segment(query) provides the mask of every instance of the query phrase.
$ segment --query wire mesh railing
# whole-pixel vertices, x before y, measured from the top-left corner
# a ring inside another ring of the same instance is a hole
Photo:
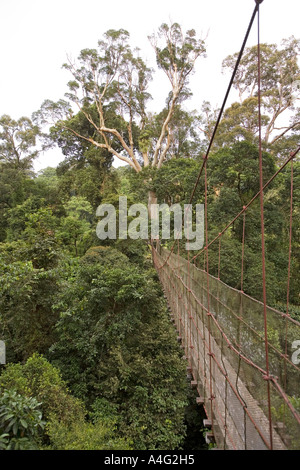
[[[162,283],[191,372],[204,406],[218,449],[257,450],[271,449],[279,450],[300,448],[300,413],[299,366],[293,359],[293,345],[300,337],[300,323],[289,316],[267,306],[268,350],[268,372],[265,368],[266,360],[264,313],[264,304],[242,292],[227,285],[175,253],[171,253],[159,244],[153,243],[153,261]]]

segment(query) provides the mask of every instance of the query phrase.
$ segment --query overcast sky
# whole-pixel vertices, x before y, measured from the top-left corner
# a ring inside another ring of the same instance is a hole
[[[127,29],[130,34],[132,47],[138,46],[144,59],[151,66],[155,65],[153,51],[147,37],[155,31],[162,23],[178,22],[184,30],[194,28],[199,36],[206,37],[207,58],[200,59],[191,81],[193,97],[186,105],[188,109],[199,109],[204,99],[215,105],[221,105],[230,77],[221,75],[221,62],[228,55],[239,51],[255,5],[255,0],[153,0],[149,1],[129,0],[0,0],[0,36],[1,58],[0,89],[0,115],[7,114],[16,119],[22,116],[29,116],[38,109],[45,99],[57,100],[63,97],[67,89],[66,84],[70,78],[69,73],[61,68],[68,55],[76,58],[81,49],[88,47],[96,47],[97,42],[108,29]],[[261,42],[280,44],[282,39],[292,36],[299,38],[300,0],[264,0],[260,7],[261,15]],[[164,103],[165,94],[168,90],[168,79],[159,74],[159,80],[153,80],[151,91],[158,112]],[[61,158],[59,150],[41,156],[35,166],[36,170],[48,166],[56,166]],[[255,23],[247,45],[256,44],[257,32]]]

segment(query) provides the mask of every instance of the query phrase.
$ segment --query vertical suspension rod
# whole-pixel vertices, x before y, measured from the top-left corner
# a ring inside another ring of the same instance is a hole
[[[264,213],[263,170],[262,154],[261,109],[261,63],[260,40],[260,14],[259,5],[263,0],[256,0],[257,10],[257,31],[258,29],[257,38],[257,62],[258,84],[258,110],[259,132],[259,169],[260,191],[261,240],[262,262],[262,281],[263,295],[264,317],[265,354],[266,362],[267,397],[268,403],[268,417],[269,425],[270,445],[270,449],[273,450],[272,423],[271,407],[270,386],[269,361],[268,341],[267,320],[267,309],[266,286],[265,248],[265,238],[264,217]]]

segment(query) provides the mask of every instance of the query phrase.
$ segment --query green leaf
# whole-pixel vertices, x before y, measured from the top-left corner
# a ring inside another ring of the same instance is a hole
[[[20,421],[20,422],[25,429],[29,428],[28,427],[28,424],[25,420],[21,418]]]

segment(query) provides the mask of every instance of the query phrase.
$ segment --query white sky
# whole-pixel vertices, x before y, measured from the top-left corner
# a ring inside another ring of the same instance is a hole
[[[61,68],[68,54],[76,59],[81,49],[97,46],[97,42],[108,29],[127,29],[130,34],[132,47],[138,46],[141,50],[141,54],[150,66],[155,66],[154,54],[147,36],[155,32],[162,23],[178,22],[184,30],[194,28],[199,36],[206,37],[207,58],[200,59],[190,84],[194,97],[185,105],[190,109],[199,109],[203,100],[208,100],[214,105],[221,105],[230,77],[221,75],[221,62],[228,55],[239,51],[255,5],[255,0],[152,0],[147,2],[138,0],[0,0],[0,115],[7,114],[16,119],[22,116],[29,116],[38,109],[45,99],[57,100],[63,98],[67,89],[66,84],[71,77],[67,71]],[[282,39],[292,36],[299,38],[300,9],[300,0],[264,0],[260,7],[261,17],[261,42],[280,44]],[[167,77],[157,73],[157,80],[152,81],[151,90],[157,112],[163,106],[168,88]],[[41,155],[35,166],[36,170],[49,166],[55,166],[62,158],[59,149]],[[257,38],[256,23],[246,46],[255,45]]]

